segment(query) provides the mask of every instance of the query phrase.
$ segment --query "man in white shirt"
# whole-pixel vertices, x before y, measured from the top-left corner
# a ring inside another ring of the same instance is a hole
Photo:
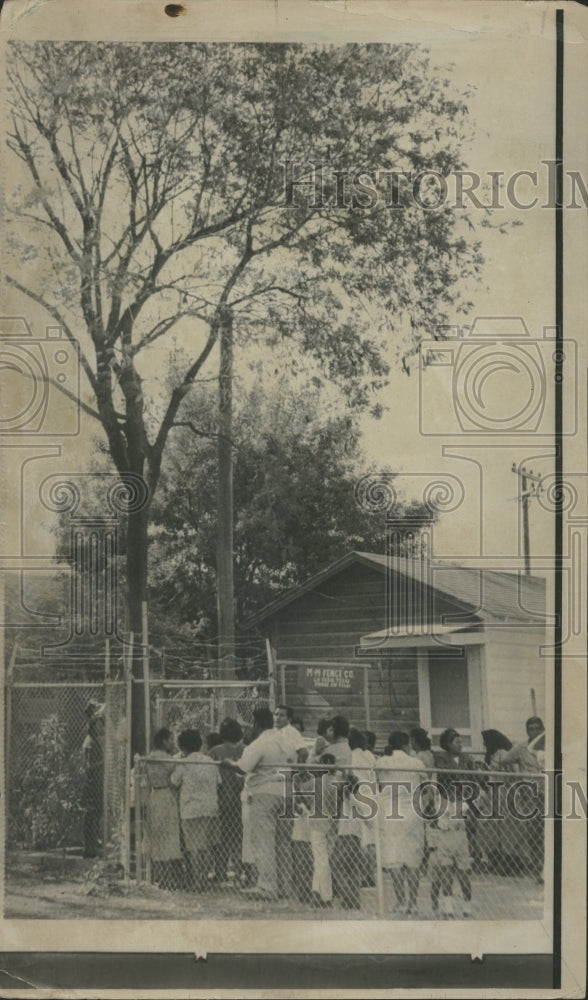
[[[280,771],[286,763],[285,752],[286,744],[279,729],[274,729],[274,719],[270,710],[264,707],[254,711],[254,722],[259,735],[245,748],[241,757],[236,762],[226,761],[225,765],[236,767],[246,774],[243,796],[244,800],[243,818],[244,824],[244,839],[246,824],[249,845],[258,871],[257,886],[242,891],[255,898],[270,900],[291,895],[291,820],[285,817],[285,780]]]
[[[292,724],[293,712],[290,708],[284,705],[278,705],[274,710],[273,716],[274,724],[274,730],[278,732],[282,741],[285,752],[284,763],[301,763],[305,761],[308,756],[308,747],[301,732]]]

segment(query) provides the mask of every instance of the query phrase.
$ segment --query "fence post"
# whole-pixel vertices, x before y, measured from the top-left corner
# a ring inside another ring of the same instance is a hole
[[[143,806],[142,783],[142,769],[140,760],[136,760],[134,770],[134,790],[135,812],[135,876],[137,883],[143,881],[143,854],[142,831],[142,814]]]
[[[144,698],[144,709],[145,717],[144,721],[145,733],[145,756],[149,754],[151,744],[150,740],[151,722],[150,689],[150,674],[149,651],[147,606],[145,600],[142,604],[142,655]]]
[[[12,651],[6,674],[5,701],[5,805],[5,829],[8,834],[10,819],[10,815],[9,802],[11,790],[11,750],[12,728],[12,687],[14,676],[14,668],[19,644],[15,641]]]
[[[132,669],[133,655],[134,633],[130,632],[127,658],[125,666],[126,696],[126,728],[125,751],[125,785],[122,839],[122,865],[127,879],[130,872],[130,857],[131,849],[130,826],[130,780],[131,758],[132,710]]]
[[[370,695],[369,697],[369,674],[368,672],[369,668],[368,664],[364,662],[363,667],[363,682],[364,703],[365,711],[366,729],[371,731]]]
[[[384,894],[383,875],[381,859],[381,845],[380,836],[379,813],[382,803],[378,799],[376,815],[374,819],[374,838],[376,861],[376,884],[378,912],[381,917],[385,917],[385,903]]]
[[[145,879],[148,884],[152,884],[152,838],[151,821],[149,776],[145,762],[141,763],[141,801],[144,807],[144,839],[147,849],[145,852]]]
[[[266,652],[268,664],[269,693],[269,706],[272,711],[274,710],[276,703],[276,680],[275,673],[276,667],[271,644],[269,638],[265,638]]]
[[[112,712],[111,698],[109,695],[109,684],[108,677],[105,675],[104,688],[104,695],[105,713],[104,722],[105,726],[104,731],[103,770],[103,787],[102,791],[103,795],[102,812],[102,855],[105,860],[107,855],[108,833],[108,828],[109,786],[109,772],[111,760],[110,761],[112,751],[108,744],[112,731],[112,719],[108,717]],[[105,659],[105,670],[106,668],[106,657]]]

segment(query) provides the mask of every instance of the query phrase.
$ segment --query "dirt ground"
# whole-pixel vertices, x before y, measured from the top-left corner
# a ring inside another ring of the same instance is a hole
[[[100,863],[61,853],[15,852],[7,855],[4,907],[5,917],[15,919],[62,919],[187,920],[204,918],[223,919],[266,919],[273,916],[298,920],[318,919],[335,920],[377,919],[375,889],[362,890],[362,911],[347,911],[335,905],[332,910],[317,910],[290,899],[269,903],[250,900],[231,889],[219,889],[203,894],[164,891],[155,886],[126,881]],[[530,878],[473,879],[472,919],[540,920],[543,908],[541,890]],[[431,909],[428,881],[424,880],[420,888],[418,913],[410,919],[430,920],[435,918]],[[392,920],[409,919],[396,907],[387,886],[386,891],[386,918]]]

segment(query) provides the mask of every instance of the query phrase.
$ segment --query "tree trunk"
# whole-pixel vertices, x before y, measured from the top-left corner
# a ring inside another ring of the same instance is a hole
[[[219,665],[225,674],[234,672],[235,664],[234,631],[233,521],[233,467],[232,444],[232,389],[233,367],[233,334],[231,313],[227,309],[221,318],[219,339],[220,345],[218,438],[217,534],[217,599],[218,621],[218,651]]]

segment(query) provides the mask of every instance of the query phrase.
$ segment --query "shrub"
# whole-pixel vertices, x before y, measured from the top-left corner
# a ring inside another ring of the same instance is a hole
[[[80,821],[82,813],[83,764],[81,755],[71,755],[65,724],[54,714],[42,719],[37,730],[27,740],[16,773],[10,801],[10,839],[25,846],[40,849],[64,846],[80,842]]]

